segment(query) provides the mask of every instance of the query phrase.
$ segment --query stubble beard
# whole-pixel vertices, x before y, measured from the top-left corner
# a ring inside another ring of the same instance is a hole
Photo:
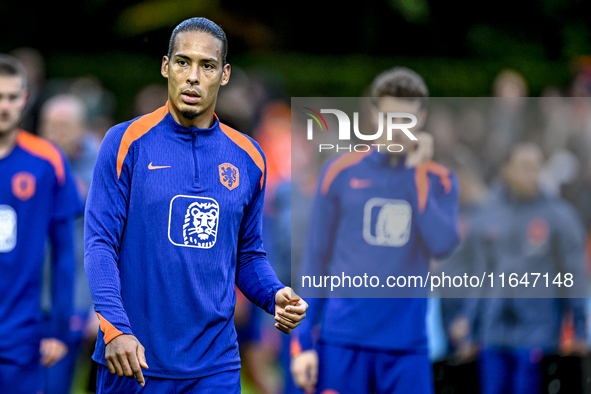
[[[195,119],[196,117],[200,115],[200,114],[198,111],[194,110],[181,110],[180,113],[181,116],[186,119],[191,120]]]
[[[9,119],[3,122],[0,122],[0,138],[6,136],[19,127],[20,121],[20,116],[15,119],[4,113],[3,112],[0,116],[3,121],[5,117]]]

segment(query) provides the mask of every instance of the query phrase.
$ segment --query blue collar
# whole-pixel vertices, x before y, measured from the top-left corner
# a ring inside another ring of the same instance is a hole
[[[387,153],[383,153],[379,152],[375,149],[373,149],[368,158],[371,162],[380,166],[389,167],[397,170],[406,169],[405,165],[406,155],[400,157],[396,165],[393,168],[390,164],[390,155]]]
[[[218,117],[214,114],[215,120],[212,126],[204,129],[196,127],[187,127],[180,124],[173,118],[170,112],[168,112],[164,119],[172,129],[176,132],[184,134],[196,134],[207,133],[213,131],[219,127],[219,121]]]

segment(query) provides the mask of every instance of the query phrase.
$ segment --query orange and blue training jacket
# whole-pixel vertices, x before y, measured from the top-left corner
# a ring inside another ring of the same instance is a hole
[[[133,334],[145,348],[149,368],[143,372],[148,376],[175,379],[196,378],[239,368],[240,363],[233,317],[236,298],[235,283],[249,299],[269,313],[274,313],[274,295],[282,286],[267,261],[261,238],[262,210],[265,186],[265,158],[257,143],[248,137],[214,119],[214,125],[207,129],[185,127],[177,123],[169,112],[168,104],[154,112],[116,126],[107,133],[101,146],[86,206],[85,241],[85,267],[96,311],[100,321],[100,330],[93,359],[105,366],[105,345],[120,334]]]
[[[457,178],[454,173],[442,165],[431,161],[412,168],[406,168],[404,157],[391,166],[389,154],[372,151],[362,153],[353,152],[340,155],[329,161],[322,171],[311,213],[299,284],[299,293],[309,304],[306,318],[294,332],[292,344],[292,354],[315,348],[316,339],[328,343],[365,349],[427,353],[426,314],[428,291],[420,287],[386,286],[388,278],[428,277],[430,259],[451,253],[458,244],[457,221],[459,207]],[[330,280],[326,287],[319,279],[333,277],[343,281],[338,289],[332,289]],[[356,283],[354,279],[365,276],[378,278],[379,282]],[[316,279],[305,283],[304,276]],[[317,324],[321,325],[319,334],[315,334]]]
[[[17,135],[16,145],[6,157],[0,159],[0,360],[16,365],[35,365],[39,363],[39,343],[42,337],[52,337],[68,343],[70,317],[73,312],[73,293],[75,266],[73,239],[73,221],[82,211],[82,203],[70,168],[62,153],[48,141],[21,130]],[[43,281],[43,266],[47,240],[51,241],[52,251],[51,294],[52,312],[47,333],[43,331],[43,314],[40,301]]]

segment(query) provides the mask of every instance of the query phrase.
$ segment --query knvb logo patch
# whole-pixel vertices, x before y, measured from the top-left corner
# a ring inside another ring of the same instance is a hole
[[[526,235],[527,242],[523,246],[524,253],[529,256],[542,255],[548,252],[549,248],[548,239],[549,241],[551,231],[547,220],[541,217],[536,217],[531,219],[527,226]]]
[[[178,246],[191,247],[205,249],[211,248],[215,245],[217,238],[220,210],[218,202],[212,198],[178,195],[171,200],[169,216],[168,235],[170,242]]]
[[[229,163],[223,163],[218,166],[219,170],[220,181],[224,186],[230,190],[232,190],[239,186],[239,173],[238,168],[233,165]]]
[[[34,176],[30,173],[25,171],[20,172],[15,174],[12,178],[12,191],[15,196],[22,201],[28,200],[35,194],[36,188],[36,180]]]

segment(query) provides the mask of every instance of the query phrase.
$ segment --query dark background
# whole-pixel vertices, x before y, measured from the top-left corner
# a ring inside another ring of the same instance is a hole
[[[181,21],[191,16],[206,16],[222,26],[229,38],[229,63],[252,72],[263,74],[278,84],[286,96],[358,96],[379,71],[397,65],[409,66],[424,76],[433,96],[489,96],[494,76],[504,68],[511,68],[521,73],[528,82],[531,96],[538,96],[548,84],[566,90],[578,63],[578,57],[591,52],[590,27],[591,3],[581,0],[568,0],[469,2],[445,2],[430,0],[368,0],[350,5],[334,2],[265,2],[150,0],[140,2],[115,0],[69,1],[30,3],[20,1],[3,1],[0,5],[0,53],[26,46],[38,49],[45,58],[47,79],[95,75],[117,98],[116,121],[129,118],[131,100],[141,87],[150,82],[164,82],[159,73],[160,59],[166,51],[171,30]]]
[[[167,51],[169,37],[174,27],[185,19],[196,16],[208,17],[225,29],[229,42],[228,60],[236,71],[241,68],[250,76],[260,76],[283,98],[302,96],[360,96],[378,73],[394,66],[408,66],[423,76],[433,97],[459,97],[491,96],[494,79],[503,69],[514,69],[527,81],[529,96],[541,96],[549,86],[566,97],[574,94],[591,95],[591,44],[591,2],[583,0],[508,1],[364,0],[346,6],[344,2],[274,2],[167,0],[111,0],[44,2],[0,0],[0,53],[8,53],[23,47],[35,48],[44,57],[47,86],[54,84],[46,96],[61,92],[70,80],[86,80],[77,86],[77,94],[89,86],[89,76],[107,91],[99,108],[106,115],[107,121],[94,113],[94,128],[100,136],[112,125],[135,117],[134,100],[142,88],[154,82],[166,86],[160,71],[161,58]],[[571,184],[570,200],[579,208],[588,232],[591,227],[591,153],[591,138],[575,139],[571,146],[584,170]],[[477,164],[504,157],[501,149],[489,148],[488,139],[452,133],[435,135],[437,154],[456,155],[456,142],[467,143],[469,155]],[[268,149],[289,142],[289,127],[284,130],[268,127],[278,139],[259,131],[260,141],[267,139],[266,152],[268,164],[276,160],[276,167],[290,163],[291,157],[281,150]],[[90,365],[87,353],[79,364],[75,382],[76,392],[82,392]],[[584,77],[583,91],[571,89],[573,78]],[[233,71],[231,83],[223,89],[238,85],[240,73]],[[569,131],[574,137],[589,135],[587,129],[580,133]],[[440,143],[450,136],[455,137],[446,144]],[[257,102],[257,92],[252,91],[253,102]],[[23,128],[36,132],[35,126]]]

